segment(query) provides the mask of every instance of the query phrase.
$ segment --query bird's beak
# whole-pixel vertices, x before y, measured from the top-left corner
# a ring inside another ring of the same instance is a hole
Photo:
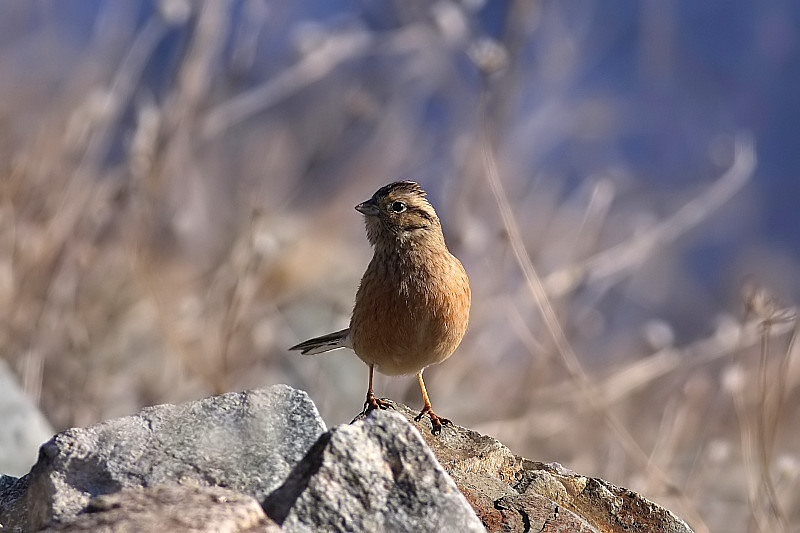
[[[374,216],[379,214],[379,209],[374,200],[370,199],[359,204],[354,208],[366,216]]]

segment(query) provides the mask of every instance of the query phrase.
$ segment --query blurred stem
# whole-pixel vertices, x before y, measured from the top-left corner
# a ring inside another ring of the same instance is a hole
[[[766,320],[762,323],[761,334],[760,359],[760,373],[759,412],[756,417],[758,428],[756,434],[762,482],[761,486],[771,513],[783,532],[787,529],[788,524],[779,502],[772,477],[770,468],[774,447],[777,424],[779,418],[782,401],[782,387],[779,385],[774,392],[773,401],[770,401],[768,382],[768,358],[770,350],[771,322]],[[782,381],[784,377],[778,376],[778,384]]]
[[[621,421],[606,408],[605,403],[596,401],[601,395],[591,382],[569,342],[543,284],[524,246],[520,231],[500,180],[497,165],[490,143],[487,126],[484,126],[483,153],[487,180],[501,216],[514,255],[555,345],[571,378],[589,406],[604,420],[619,438],[621,444],[628,454],[635,459],[651,474],[680,496],[685,512],[692,517],[692,521],[698,531],[709,531],[696,509],[664,471],[651,463],[649,454],[645,453]]]

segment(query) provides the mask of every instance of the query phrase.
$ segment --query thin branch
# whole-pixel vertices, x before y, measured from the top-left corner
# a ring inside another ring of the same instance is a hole
[[[602,251],[580,263],[552,273],[547,276],[544,282],[548,294],[553,298],[568,293],[585,280],[596,281],[622,276],[646,260],[654,251],[672,242],[706,219],[739,192],[753,175],[756,164],[756,157],[753,139],[747,134],[741,134],[736,138],[735,157],[732,166],[704,192],[687,203],[672,215],[653,227],[635,235],[626,241]]]
[[[367,32],[350,32],[328,37],[322,45],[310,52],[298,63],[275,77],[265,84],[243,93],[211,109],[203,123],[202,129],[203,135],[206,139],[216,138],[230,128],[242,122],[248,118],[273,106],[302,88],[322,79],[344,62],[364,54],[371,50],[374,43],[372,35]]]

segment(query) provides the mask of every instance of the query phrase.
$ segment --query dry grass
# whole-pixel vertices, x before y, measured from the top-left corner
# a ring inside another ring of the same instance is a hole
[[[56,22],[32,3],[6,10],[27,24],[28,53],[7,45],[0,56],[2,111],[0,125],[0,347],[27,390],[57,428],[81,425],[135,411],[142,406],[281,382],[307,389],[330,424],[348,421],[363,401],[367,368],[350,354],[304,359],[285,351],[293,342],[346,325],[356,284],[370,254],[354,205],[391,177],[419,175],[442,216],[448,240],[471,274],[475,298],[470,333],[454,358],[425,375],[438,409],[459,423],[495,435],[520,454],[553,462],[638,490],[688,519],[697,531],[781,531],[800,521],[800,457],[796,447],[800,396],[800,367],[793,310],[751,282],[742,296],[722,303],[695,286],[685,258],[694,243],[713,239],[720,220],[736,229],[745,188],[756,164],[753,143],[745,137],[721,145],[729,157],[696,188],[665,196],[644,191],[620,157],[570,190],[559,176],[537,170],[552,153],[574,136],[595,135],[616,104],[565,97],[583,67],[579,30],[549,35],[558,17],[520,2],[504,39],[491,42],[469,24],[469,13],[444,2],[429,13],[421,2],[397,8],[398,28],[373,32],[351,20],[303,26],[290,9],[252,2],[247,21],[233,16],[224,2],[210,2],[197,11],[189,3],[164,1],[137,27],[121,2],[105,7],[107,20],[82,44],[60,42]],[[413,380],[381,378],[380,392],[418,405]],[[291,40],[261,58],[270,34],[291,27]],[[52,61],[27,71],[14,62],[45,49]],[[539,42],[543,64],[531,67],[521,57],[527,41]],[[522,106],[530,78],[539,81],[542,101]],[[671,308],[694,325],[693,333],[665,318]],[[183,43],[170,61],[161,47],[171,38]],[[768,281],[784,287],[797,281],[774,277]]]

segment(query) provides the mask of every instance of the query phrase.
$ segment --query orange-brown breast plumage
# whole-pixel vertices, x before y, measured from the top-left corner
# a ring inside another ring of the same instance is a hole
[[[414,373],[427,366],[441,362],[451,355],[461,341],[467,328],[471,295],[467,275],[459,261],[448,252],[446,248],[429,250],[417,250],[406,258],[385,257],[377,250],[363,278],[356,297],[356,302],[350,324],[350,336],[354,351],[366,364],[374,364],[381,373],[392,375]]]

